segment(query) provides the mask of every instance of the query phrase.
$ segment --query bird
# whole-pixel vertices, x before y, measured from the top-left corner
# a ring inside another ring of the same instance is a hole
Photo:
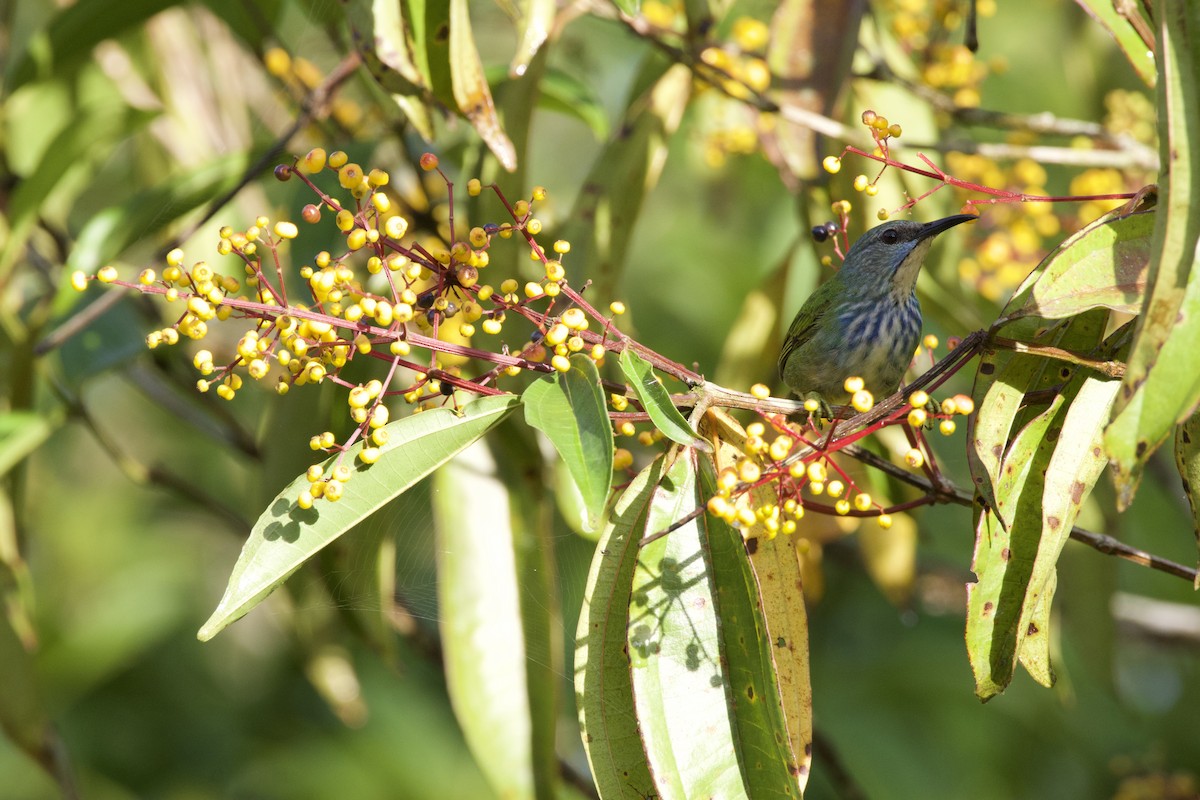
[[[817,400],[823,413],[828,411],[828,403],[846,405],[852,397],[845,387],[846,378],[859,376],[874,399],[889,396],[897,390],[919,344],[923,317],[915,291],[917,276],[935,236],[959,224],[977,219],[973,214],[958,214],[926,223],[904,220],[888,221],[868,231],[852,244],[839,271],[809,297],[790,324],[778,360],[778,372],[788,388],[799,396]]]

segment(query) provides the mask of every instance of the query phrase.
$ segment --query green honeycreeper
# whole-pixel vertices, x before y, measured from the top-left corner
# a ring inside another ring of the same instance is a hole
[[[844,405],[850,401],[843,382],[850,376],[862,377],[866,388],[877,400],[895,393],[912,359],[921,337],[922,314],[915,290],[918,273],[935,236],[956,225],[976,219],[975,215],[961,214],[926,223],[903,220],[887,222],[868,231],[852,245],[839,271],[811,295],[797,314],[787,332],[777,367],[786,385],[798,395]]]

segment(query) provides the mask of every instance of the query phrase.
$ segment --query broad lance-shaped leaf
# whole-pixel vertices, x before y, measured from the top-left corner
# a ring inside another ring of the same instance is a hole
[[[700,516],[708,546],[724,660],[728,668],[726,692],[735,733],[735,742],[747,794],[751,798],[800,798],[807,771],[791,756],[789,728],[781,702],[781,688],[775,662],[776,641],[765,620],[762,596],[740,532],[707,512]],[[701,495],[708,498],[716,493],[716,476],[711,460],[703,459],[701,463]],[[701,458],[695,450],[687,450],[687,457]]]
[[[1106,463],[1101,445],[1103,426],[1120,383],[1114,380],[1101,380],[1080,372],[1054,401],[1017,436],[1008,452],[997,492],[997,509],[1010,523],[1006,533],[996,525],[991,511],[985,512],[978,528],[974,569],[979,582],[969,587],[967,640],[979,696],[985,700],[1004,689],[1012,678],[1014,654],[1019,654],[1039,682],[1052,680],[1045,641],[1035,640],[1045,632],[1050,613],[1048,592],[1053,592],[1057,561],[1080,509]],[[1024,643],[1030,634],[1036,636],[1027,648]]]
[[[787,729],[787,764],[801,793],[805,787],[811,770],[812,752],[812,691],[810,673],[809,633],[798,536],[772,534],[761,519],[743,534],[766,629],[764,641],[769,642],[775,688],[774,698]],[[713,409],[705,418],[707,424],[714,425],[720,442],[715,459],[718,470],[734,465],[741,458],[746,436],[744,429],[727,414]],[[739,501],[757,507],[776,503],[777,499],[771,486],[761,486],[752,490]]]
[[[450,33],[449,50],[450,72],[453,96],[458,108],[468,119],[503,167],[511,172],[517,168],[517,156],[513,145],[504,131],[495,107],[472,32],[469,15],[468,0],[450,0]]]
[[[1196,495],[1200,487],[1200,414],[1194,414],[1177,427],[1175,438],[1175,459],[1182,483],[1192,511],[1194,532],[1198,547],[1200,547],[1200,498]],[[1200,577],[1196,581],[1200,586]]]
[[[1150,261],[1152,238],[1156,215],[1151,211],[1140,211],[1126,216],[1107,216],[1073,236],[1044,261],[1038,279],[1023,296],[1023,302],[1008,304],[1001,318],[1004,322],[1026,316],[1035,316],[1045,319],[1065,318],[1096,307],[1103,307],[1127,313],[1137,313],[1141,308]]]
[[[540,552],[528,541],[539,534],[541,501],[530,495],[531,487],[523,484],[527,471],[505,458],[502,473],[489,447],[479,439],[433,475],[433,503],[437,521],[439,620],[448,692],[469,748],[498,796],[520,799],[536,797],[535,767],[539,762],[556,763],[553,752],[533,754],[535,728],[548,722],[553,731],[553,697],[557,684],[552,675],[529,680],[540,664],[549,670],[553,654],[540,634],[551,628],[545,618],[524,624],[527,613],[547,613],[556,603],[546,594],[544,581],[536,589],[522,578],[550,577],[542,563],[540,571],[526,569],[519,554]],[[549,720],[534,719],[535,694],[544,694],[549,702]],[[532,590],[541,596],[532,599],[522,596]]]
[[[546,434],[567,467],[583,497],[588,517],[588,527],[594,530],[599,526],[612,481],[613,453],[613,432],[606,410],[597,368],[591,358],[577,353],[571,357],[571,370],[545,376],[531,384],[523,394],[526,423]]]
[[[673,404],[667,391],[658,380],[650,364],[628,346],[619,356],[619,364],[626,378],[632,386],[654,425],[668,438],[682,445],[696,447],[706,452],[711,452],[711,446],[693,432],[687,421]]]
[[[628,624],[628,649],[636,712],[644,748],[659,798],[682,800],[694,797],[745,797],[724,686],[728,679],[724,671],[715,605],[715,588],[706,556],[703,525],[695,519],[640,548],[634,574]],[[655,490],[645,530],[647,536],[666,529],[693,513],[699,505],[696,466],[685,450],[678,455]]]
[[[1140,15],[1139,3],[1117,3],[1112,0],[1075,0],[1083,9],[1109,32],[1141,79],[1150,87],[1155,83],[1155,61],[1152,49],[1154,36]]]
[[[1023,609],[1023,599],[1041,536],[1041,506],[1044,472],[1052,455],[1064,399],[1062,394],[1056,396],[1050,406],[1021,430],[1006,453],[996,495],[996,509],[977,510],[975,551],[972,566],[977,581],[968,584],[968,605],[965,637],[978,697],[985,701],[1005,689],[1013,677],[1019,636],[1017,629]],[[996,511],[1007,520],[1007,529],[1000,524]]]
[[[419,134],[427,141],[433,141],[433,132],[429,104],[432,97],[431,88],[417,65],[411,44],[410,30],[403,13],[403,3],[399,0],[353,0],[345,4],[345,17],[352,33],[355,45],[367,69],[383,89],[388,92]]]
[[[647,767],[635,712],[626,635],[632,582],[651,504],[663,475],[664,461],[660,456],[637,475],[617,501],[600,538],[591,565],[576,634],[574,678],[581,735],[595,785],[601,798],[639,800],[654,796],[657,790]]]
[[[532,60],[547,39],[554,22],[556,7],[555,0],[523,0],[520,7],[521,12],[519,44],[509,69],[512,76],[519,77],[523,75]]]
[[[976,491],[989,508],[996,508],[1002,463],[1011,431],[1029,414],[1023,404],[1027,393],[1054,390],[1076,371],[1070,364],[1033,354],[1015,352],[1006,348],[985,349],[981,357],[972,393],[978,410],[969,423],[968,461]],[[1083,353],[1091,352],[1099,345],[1109,317],[1107,309],[1097,308],[1056,323],[1033,317],[1024,317],[1010,322],[1000,330],[1016,339]],[[1001,525],[1007,524],[1009,519],[1003,514]]]
[[[309,483],[304,473],[282,490],[256,522],[233,570],[227,589],[217,608],[197,636],[205,642],[253,608],[314,554],[436,469],[489,430],[521,403],[515,394],[482,397],[466,405],[460,415],[449,409],[437,409],[410,416],[384,426],[390,436],[377,463],[367,466],[357,460],[361,443],[342,454],[342,462],[353,466],[354,475],[343,498],[336,503],[322,502],[307,510],[298,507],[296,497]],[[338,460],[334,456],[324,463],[326,471]]]
[[[1053,679],[1048,658],[1048,625],[1050,617],[1050,602],[1056,583],[1057,562],[1084,501],[1088,497],[1107,462],[1102,449],[1103,429],[1120,382],[1086,377],[1067,410],[1045,477],[1042,505],[1041,536],[1023,600],[1021,618],[1017,628],[1018,648],[1023,663],[1035,678],[1045,685]],[[1025,646],[1029,636],[1035,636],[1036,646]]]
[[[1158,111],[1162,173],[1159,179],[1159,205],[1153,242],[1149,283],[1128,368],[1115,407],[1114,418],[1105,435],[1105,448],[1115,468],[1114,478],[1118,491],[1118,508],[1127,508],[1132,500],[1148,457],[1170,436],[1175,426],[1193,413],[1200,398],[1200,294],[1200,270],[1194,269],[1200,237],[1200,216],[1194,212],[1195,199],[1200,193],[1200,138],[1194,134],[1200,127],[1200,4],[1193,2],[1165,2],[1154,4],[1157,18]]]
[[[670,63],[663,59],[647,59],[639,73],[629,105],[617,129],[621,135],[614,136],[594,163],[584,183],[588,191],[580,192],[562,234],[572,245],[572,258],[589,265],[589,275],[595,282],[594,290],[602,297],[614,295],[631,237],[645,197],[657,182],[667,155],[667,142],[678,127],[691,94],[693,79],[691,71],[684,65],[665,66]]]

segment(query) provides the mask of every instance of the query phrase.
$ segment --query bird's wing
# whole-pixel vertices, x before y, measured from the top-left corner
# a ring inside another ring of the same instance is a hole
[[[799,348],[804,346],[811,338],[831,306],[830,302],[822,302],[825,298],[821,295],[830,293],[824,288],[830,284],[826,283],[819,288],[795,317],[786,335],[777,364],[778,373],[783,376],[785,364],[792,353]]]

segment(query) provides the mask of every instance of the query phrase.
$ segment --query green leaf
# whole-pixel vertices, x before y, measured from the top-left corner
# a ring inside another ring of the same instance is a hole
[[[1118,508],[1125,509],[1131,503],[1147,459],[1170,436],[1176,425],[1192,414],[1200,400],[1200,322],[1200,270],[1193,269],[1200,240],[1200,215],[1194,213],[1195,198],[1200,194],[1200,138],[1193,133],[1200,128],[1200,5],[1193,3],[1160,3],[1155,6],[1158,21],[1157,85],[1162,173],[1159,179],[1159,213],[1156,220],[1149,278],[1150,291],[1146,294],[1133,347],[1112,422],[1105,435],[1105,448],[1115,468],[1114,478],[1118,491]]]
[[[539,91],[538,104],[539,108],[577,118],[593,132],[597,140],[603,140],[608,136],[609,128],[608,118],[599,98],[590,86],[560,69],[548,68],[539,83]]]
[[[502,471],[488,446],[477,440],[433,476],[437,530],[439,623],[449,695],[469,748],[499,797],[520,798],[553,796],[548,785],[538,792],[534,765],[556,765],[553,748],[554,697],[557,684],[552,658],[561,650],[550,646],[552,595],[544,552],[536,543],[548,528],[540,484],[525,481],[526,473],[505,448]],[[535,727],[544,741],[549,730],[549,752],[533,753]],[[542,713],[536,723],[531,709],[536,700]],[[525,618],[537,614],[543,616],[527,626]]]
[[[1098,379],[1081,371],[1040,415],[1016,436],[1006,455],[997,489],[996,510],[1009,520],[1008,532],[995,530],[992,512],[983,513],[973,568],[979,582],[969,587],[967,634],[969,654],[976,677],[978,695],[985,700],[1005,689],[1013,674],[1013,654],[1021,654],[1035,678],[1044,683],[1052,680],[1046,636],[1058,559],[1080,509],[1106,464],[1101,444],[1104,425],[1120,382]],[[1031,634],[1036,638],[1026,647],[1025,641]]]
[[[450,19],[449,62],[453,97],[458,108],[471,123],[503,167],[510,172],[517,168],[517,159],[514,146],[504,131],[495,107],[472,32],[469,15],[468,0],[450,0]]]
[[[650,509],[664,470],[663,458],[656,459],[639,474],[618,499],[595,549],[576,633],[575,684],[581,735],[598,794],[607,800],[643,800],[658,793],[648,769],[635,713],[626,634],[632,582],[638,558],[639,544],[645,532]]]
[[[1018,655],[1019,662],[1040,685],[1050,688],[1055,684],[1056,676],[1050,661],[1051,638],[1050,629],[1052,602],[1057,586],[1057,570],[1053,569],[1050,574],[1039,595],[1030,615],[1029,622],[1019,646]]]
[[[28,411],[8,411],[0,414],[0,476],[5,474],[40,446],[59,426],[61,422],[57,415],[51,416],[45,414]]]
[[[412,44],[412,37],[403,14],[403,4],[397,0],[371,0],[369,9],[365,0],[356,0],[346,6],[345,15],[354,37],[356,46],[368,70],[383,89],[388,93],[416,130],[427,141],[432,141],[434,135],[429,103],[432,97],[430,88],[416,62]]]
[[[599,527],[612,481],[613,453],[613,434],[605,406],[598,371],[593,361],[587,356],[577,354],[571,357],[571,370],[542,377],[530,385],[523,394],[526,423],[546,434],[567,467],[583,497],[587,511],[587,525],[593,530]]]
[[[33,228],[46,197],[50,195],[72,168],[87,159],[87,155],[97,148],[111,148],[113,141],[124,137],[138,130],[156,116],[146,112],[134,112],[127,108],[85,108],[77,112],[79,117],[64,128],[47,147],[40,161],[32,173],[17,182],[12,194],[8,211],[9,228],[7,241],[0,253],[0,276],[6,275],[17,261]]]
[[[555,0],[521,0],[521,18],[519,28],[519,42],[509,69],[511,75],[518,77],[523,75],[534,57],[548,38],[554,23],[556,8]]]
[[[723,797],[747,797],[738,763],[736,735],[725,688],[729,678],[723,662],[713,573],[707,562],[707,527],[701,519],[695,519],[644,546],[638,556],[629,609],[628,648],[636,713],[648,763],[661,798]],[[685,451],[677,457],[655,490],[644,533],[649,534],[664,530],[696,510],[700,503],[692,451]]]
[[[673,404],[667,391],[659,381],[650,364],[627,346],[620,354],[619,363],[623,373],[634,389],[654,425],[669,439],[683,445],[697,448],[705,452],[711,452],[711,445],[696,435],[686,420]]]
[[[1200,548],[1200,498],[1195,494],[1200,486],[1200,414],[1194,414],[1177,427],[1175,437],[1175,460],[1193,516],[1193,528],[1198,548]]]
[[[7,77],[6,96],[28,82],[45,76],[68,77],[77,69],[91,60],[94,47],[104,40],[114,38],[141,25],[152,16],[179,3],[174,0],[125,0],[115,3],[104,0],[81,0],[64,9],[52,19],[47,28],[39,32],[29,40],[26,50],[15,64]]]
[[[762,642],[769,642],[770,669],[766,672],[774,692],[761,695],[764,704],[773,701],[786,727],[787,764],[800,792],[804,790],[811,770],[812,752],[812,693],[810,671],[809,633],[802,578],[802,557],[799,551],[801,537],[773,534],[762,520],[741,533],[756,586],[757,599],[765,626]],[[706,420],[716,428],[716,434],[706,433],[712,438],[720,440],[716,460],[717,470],[731,467],[742,457],[746,436],[744,429],[724,413],[717,411],[706,416]],[[751,490],[742,502],[758,507],[776,503],[779,499],[770,485],[762,485]]]
[[[68,258],[68,271],[78,269],[91,274],[136,242],[144,240],[165,229],[181,217],[234,187],[250,164],[247,154],[227,154],[208,164],[186,173],[178,175],[156,187],[139,192],[122,205],[110,207],[93,216],[83,228]]]
[[[454,456],[505,417],[521,403],[515,394],[482,397],[468,404],[460,415],[448,409],[436,409],[401,419],[386,426],[390,437],[378,462],[368,467],[357,460],[361,443],[342,454],[343,463],[353,464],[354,476],[343,499],[335,503],[322,502],[308,510],[298,508],[296,498],[309,481],[304,473],[278,494],[254,526],[234,568],[228,586],[216,610],[200,630],[197,637],[206,642],[231,623],[247,613],[314,554]],[[339,459],[334,457],[324,462],[326,471]]]
[[[969,424],[968,461],[975,489],[989,508],[997,508],[1001,467],[1010,433],[1020,417],[1027,394],[1052,390],[1070,378],[1076,369],[1068,363],[1037,355],[1015,352],[1006,348],[986,348],[981,355],[972,393],[977,409]],[[1033,317],[1022,317],[1003,326],[1000,332],[1014,339],[1086,353],[1098,346],[1109,316],[1107,309],[1097,308],[1056,323]]]
[[[1024,598],[1041,537],[1041,504],[1044,472],[1050,461],[1061,422],[1058,418],[1066,398],[1059,393],[1047,409],[1035,417],[1014,439],[1005,456],[997,489],[996,510],[977,511],[975,551],[972,564],[977,581],[969,584],[966,635],[967,650],[975,680],[977,697],[985,701],[1002,692],[1012,680],[1020,636],[1017,628],[1024,609]],[[996,513],[1002,514],[1008,522],[1006,528],[1000,525]]]
[[[1154,42],[1153,34],[1140,16],[1134,21],[1117,9],[1118,4],[1110,0],[1075,0],[1086,12],[1109,32],[1141,79],[1149,86],[1154,86],[1156,76],[1154,56],[1152,50]],[[1122,6],[1132,14],[1138,15],[1137,4],[1127,3]],[[1148,39],[1139,33],[1138,26],[1144,26]]]
[[[734,743],[743,775],[747,796],[753,798],[799,798],[808,773],[806,761],[799,764],[793,757],[788,743],[793,739],[781,701],[784,691],[775,661],[778,637],[787,635],[783,630],[769,630],[764,615],[761,587],[751,565],[741,533],[713,515],[706,513],[701,516],[716,593],[716,613],[720,623],[722,651],[728,669],[726,690],[734,727]],[[711,461],[702,461],[701,494],[706,497],[716,494],[715,473]],[[695,458],[697,451],[689,450],[686,455]],[[786,691],[793,691],[801,687],[791,686]]]
[[[1035,316],[1045,319],[1065,318],[1100,306],[1125,313],[1136,314],[1141,308],[1150,261],[1152,237],[1156,215],[1149,210],[1121,216],[1106,216],[1069,238],[1041,263],[1037,279],[1021,297],[1022,302],[1009,304],[997,324],[1027,316]]]
[[[691,93],[692,75],[688,67],[677,65],[667,68],[662,60],[652,58],[642,69],[636,85],[651,84],[646,94],[633,96],[619,128],[620,135],[614,137],[594,163],[584,183],[588,191],[580,192],[561,236],[572,243],[572,258],[589,265],[589,273],[595,282],[595,290],[600,297],[614,297],[633,231],[646,195],[656,185],[667,155],[667,142],[678,127]]]

